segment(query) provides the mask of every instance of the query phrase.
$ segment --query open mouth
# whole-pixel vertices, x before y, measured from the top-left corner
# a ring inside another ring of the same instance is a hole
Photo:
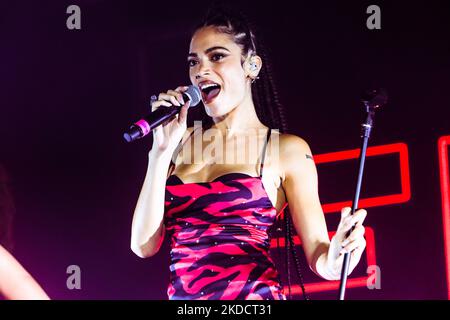
[[[203,85],[202,85],[200,89],[201,89],[202,98],[205,103],[209,103],[218,96],[221,90],[221,86],[215,83],[208,83]]]

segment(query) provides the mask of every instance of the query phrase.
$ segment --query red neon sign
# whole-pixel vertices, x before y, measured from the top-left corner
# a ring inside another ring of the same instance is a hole
[[[366,152],[366,157],[397,153],[399,154],[400,166],[401,192],[398,194],[387,195],[375,197],[365,198],[359,200],[359,207],[364,208],[402,203],[409,201],[411,196],[410,187],[409,158],[407,145],[403,142],[379,146],[369,147]],[[313,156],[316,164],[334,162],[355,159],[359,157],[361,149],[348,150],[317,155]],[[366,248],[366,258],[368,266],[376,264],[374,233],[373,229],[366,226],[365,238],[367,243]],[[320,282],[305,284],[305,289],[309,292],[316,292],[334,290],[339,289],[339,281],[324,281]],[[322,204],[323,213],[340,212],[343,207],[351,207],[352,201],[346,201]],[[362,287],[367,286],[368,276],[349,278],[346,286],[347,288]],[[292,294],[302,294],[301,288],[298,284],[291,287]],[[447,273],[450,278],[450,251],[447,256]],[[277,239],[271,239],[271,248],[277,247]],[[300,240],[298,236],[294,236],[294,243],[300,246]],[[448,221],[448,230],[450,230],[450,215],[447,213]],[[284,238],[279,238],[280,245],[284,245]],[[330,238],[336,232],[330,232],[329,234]],[[447,244],[450,243],[450,238],[447,238]],[[450,249],[450,245],[446,246]]]
[[[368,266],[376,265],[375,241],[374,236],[374,232],[372,228],[365,226],[366,251],[365,249],[366,257],[366,262]],[[340,281],[329,281],[328,280],[324,281],[311,283],[305,283],[305,290],[310,293],[317,292],[335,290],[339,289]],[[369,275],[355,278],[348,278],[346,288],[365,287],[367,283]],[[302,294],[301,286],[297,285],[292,285],[291,290],[292,294]],[[301,245],[301,241],[297,234],[294,238],[294,245]],[[275,238],[271,240],[271,248],[277,248],[277,239]],[[285,241],[283,237],[278,239],[281,247],[285,245]],[[335,231],[329,233],[330,240],[335,233]],[[288,292],[288,287],[284,287],[285,292]]]
[[[443,232],[444,230],[444,247],[446,263],[446,270],[448,294],[448,298],[450,301],[450,190],[449,167],[448,147],[450,144],[450,136],[444,136],[439,139],[438,144],[439,167],[440,171],[441,200],[442,204]]]
[[[401,143],[395,143],[386,145],[370,147],[367,149],[366,156],[368,157],[388,154],[399,153],[400,163],[401,192],[398,194],[387,195],[362,199],[359,200],[359,208],[365,208],[392,204],[403,203],[409,201],[411,196],[410,187],[409,160],[407,144]],[[353,159],[357,159],[360,153],[360,149],[349,150],[322,154],[314,156],[314,160],[316,164],[334,162]],[[339,212],[343,207],[347,206],[351,207],[353,201],[347,201],[324,204],[322,206],[324,213]]]

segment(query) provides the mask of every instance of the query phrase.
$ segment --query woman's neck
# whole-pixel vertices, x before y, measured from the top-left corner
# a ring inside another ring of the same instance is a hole
[[[224,137],[230,137],[244,133],[250,129],[256,129],[265,128],[266,126],[262,124],[257,115],[255,109],[252,99],[247,97],[243,102],[227,114],[221,117],[213,117],[213,123],[212,128],[220,131]]]

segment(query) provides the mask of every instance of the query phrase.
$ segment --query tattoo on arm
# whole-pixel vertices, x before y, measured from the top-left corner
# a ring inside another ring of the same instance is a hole
[[[307,154],[306,153],[306,158],[309,159],[313,160],[313,157],[311,155]]]

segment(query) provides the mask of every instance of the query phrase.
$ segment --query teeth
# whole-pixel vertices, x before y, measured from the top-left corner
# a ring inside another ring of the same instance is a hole
[[[214,84],[211,83],[207,84],[201,85],[201,90],[211,87],[219,86],[217,85],[219,84]]]

